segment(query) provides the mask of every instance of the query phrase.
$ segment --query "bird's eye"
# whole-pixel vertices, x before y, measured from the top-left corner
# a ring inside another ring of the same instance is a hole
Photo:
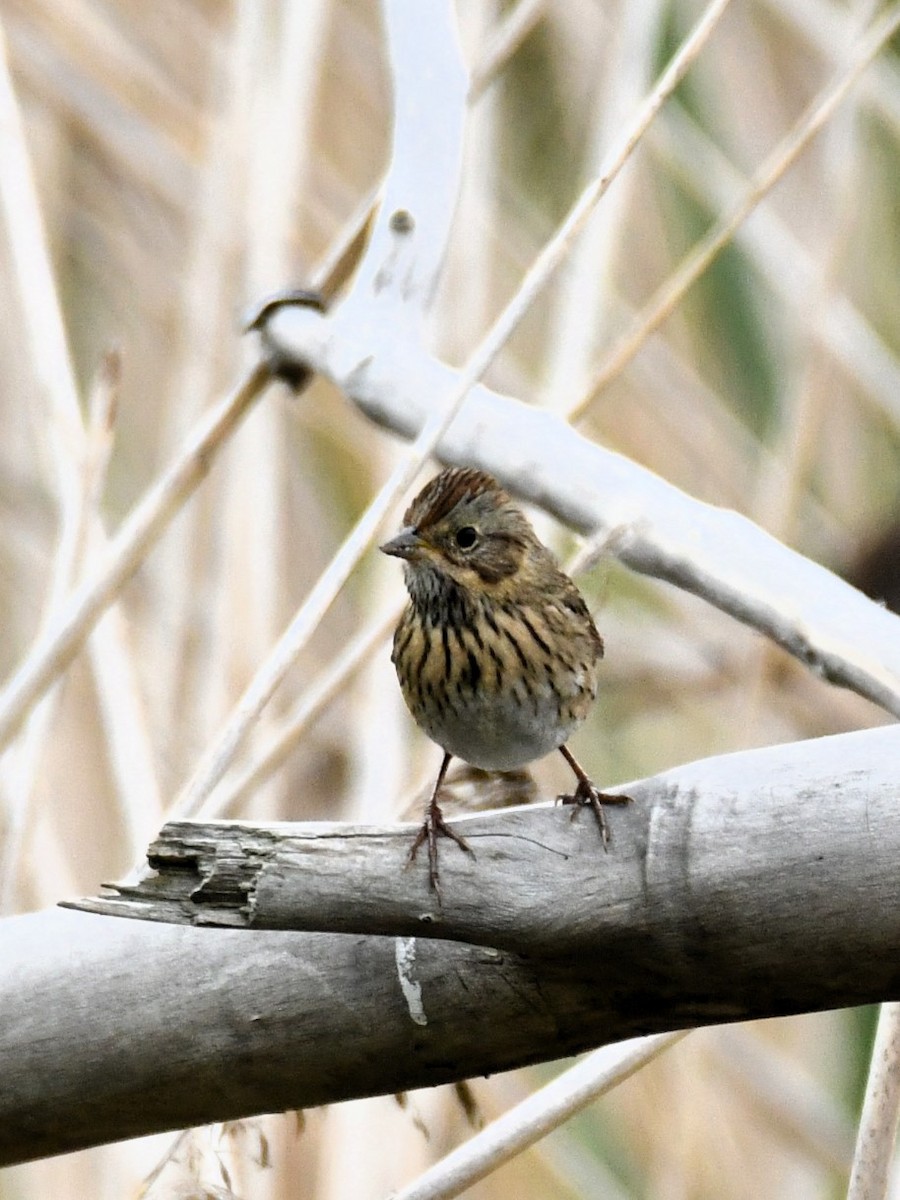
[[[458,547],[463,550],[468,550],[474,547],[478,539],[478,535],[476,529],[471,526],[463,526],[455,533],[455,540]]]

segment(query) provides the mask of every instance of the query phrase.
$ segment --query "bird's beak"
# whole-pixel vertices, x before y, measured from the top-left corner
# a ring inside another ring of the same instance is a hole
[[[410,560],[420,555],[423,543],[418,531],[414,527],[410,526],[404,528],[392,539],[380,546],[380,550],[386,554],[406,560]]]

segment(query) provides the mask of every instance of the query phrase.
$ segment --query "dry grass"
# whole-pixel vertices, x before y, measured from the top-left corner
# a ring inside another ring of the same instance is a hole
[[[390,134],[390,81],[377,5],[357,0],[232,3],[209,0],[0,0],[11,89],[0,117],[0,270],[6,318],[0,325],[0,674],[8,676],[102,554],[127,512],[183,448],[186,432],[247,367],[237,315],[267,290],[308,280],[386,169]],[[847,57],[873,6],[820,0],[749,0],[733,4],[684,83],[602,202],[598,214],[490,371],[497,387],[561,412],[577,410],[579,428],[703,499],[738,509],[810,557],[847,572],[895,518],[900,490],[900,236],[900,64],[887,52],[823,123],[822,131],[637,351],[610,366],[610,354],[700,241],[746,196],[750,180]],[[129,869],[345,534],[395,466],[395,446],[321,381],[297,399],[279,387],[268,389],[58,685],[50,691],[2,763],[0,810],[5,911],[23,911],[88,892]],[[872,1014],[836,1013],[695,1035],[469,1193],[473,1197],[616,1196],[676,1200],[832,1197],[843,1192]],[[694,3],[562,1],[509,6],[459,0],[464,55],[480,82],[470,98],[465,190],[437,303],[436,335],[444,356],[459,362],[477,345],[700,10]],[[596,777],[612,784],[707,754],[878,724],[886,716],[861,698],[826,687],[784,654],[704,603],[605,563],[582,577],[608,644],[607,691],[580,745]],[[400,600],[398,572],[370,554],[350,578],[256,726],[217,803],[231,815],[292,818],[395,814],[437,755],[409,726],[387,657],[382,614]],[[361,1102],[296,1120],[286,1116],[95,1151],[9,1171],[0,1195],[129,1197],[171,1150],[145,1196],[382,1197],[468,1135],[469,1119],[451,1091]],[[522,1074],[472,1084],[482,1120],[496,1116],[544,1075]],[[255,752],[280,736],[296,705],[302,718],[293,749],[264,780],[241,781]],[[522,24],[505,46],[495,38],[503,18]],[[550,763],[536,771],[542,789],[559,782]],[[567,553],[571,538],[543,526]]]

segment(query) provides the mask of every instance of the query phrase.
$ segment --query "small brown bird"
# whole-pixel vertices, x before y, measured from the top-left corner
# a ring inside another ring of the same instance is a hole
[[[605,846],[609,838],[603,803],[627,803],[628,798],[600,793],[564,744],[585,719],[595,699],[603,643],[580,592],[537,537],[527,519],[493,477],[475,468],[450,468],[429,481],[408,508],[400,534],[380,547],[387,554],[402,558],[410,601],[395,632],[392,658],[406,703],[418,725],[445,751],[423,824],[410,850],[410,862],[424,841],[428,843],[430,883],[438,891],[437,833],[446,834],[471,853],[469,845],[444,822],[437,796],[453,755],[485,770],[514,770],[559,748],[577,777],[575,792],[561,800],[593,808]]]

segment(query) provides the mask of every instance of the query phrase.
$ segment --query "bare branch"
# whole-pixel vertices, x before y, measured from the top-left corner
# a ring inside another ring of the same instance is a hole
[[[448,840],[441,852],[443,902],[430,892],[423,866],[403,870],[412,834],[410,826],[357,826],[339,823],[172,822],[149,848],[150,877],[122,886],[120,896],[82,903],[91,911],[200,925],[447,938],[533,955],[605,954],[611,939],[651,938],[682,947],[702,924],[704,955],[717,967],[733,954],[781,958],[786,980],[825,936],[847,947],[867,938],[872,954],[885,947],[886,923],[869,922],[867,930],[858,929],[858,905],[841,915],[830,914],[837,896],[861,888],[878,892],[868,911],[882,911],[900,897],[891,866],[900,844],[892,816],[900,732],[894,726],[702,760],[627,787],[635,803],[611,814],[616,850],[605,856],[589,815],[536,805],[456,820],[476,855],[460,855]],[[777,900],[788,896],[805,896],[801,913]],[[822,801],[831,794],[839,796],[839,813]],[[830,928],[827,936],[818,928],[827,914]]]
[[[537,807],[459,821],[478,853],[477,863],[443,846],[444,908],[437,910],[423,869],[402,870],[409,828],[373,832],[338,826],[217,826],[219,851],[201,827],[181,825],[181,865],[156,890],[173,889],[167,912],[176,919],[242,924],[243,929],[194,929],[54,912],[0,922],[1,1011],[0,1163],[166,1128],[444,1082],[552,1058],[647,1032],[900,998],[895,948],[900,931],[899,832],[894,816],[898,730],[887,728],[697,762],[631,788],[635,805],[612,813],[614,847],[604,856],[587,813],[572,823],[566,810]],[[356,933],[264,931],[260,926],[298,921],[308,926]],[[105,911],[148,912],[132,898],[93,902]],[[244,913],[234,904],[242,881],[251,883]],[[361,936],[359,930],[376,930],[414,937]],[[177,829],[164,842],[171,866]]]

